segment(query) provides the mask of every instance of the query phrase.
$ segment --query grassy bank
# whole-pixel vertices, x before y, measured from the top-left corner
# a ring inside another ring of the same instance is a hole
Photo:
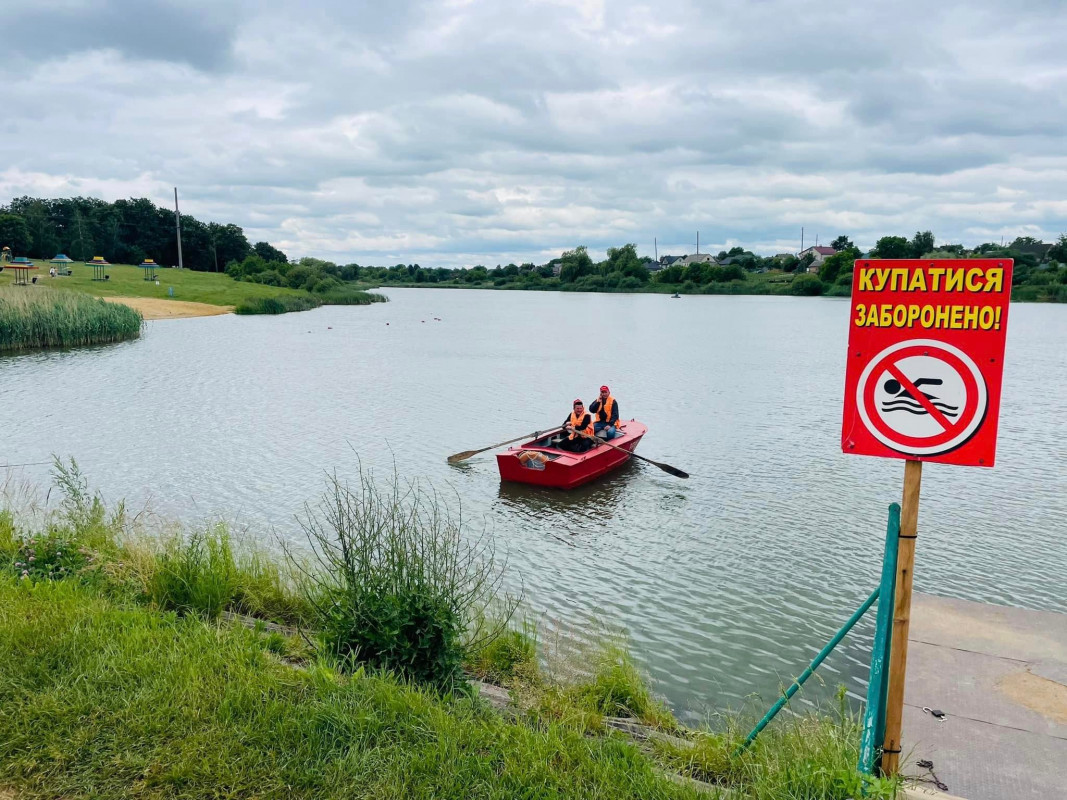
[[[143,321],[140,313],[130,308],[75,293],[51,290],[47,287],[33,285],[20,287],[0,287],[0,352],[39,348],[80,346],[116,342],[136,338],[140,335]]]
[[[121,508],[109,512],[72,466],[56,468],[61,508],[24,514],[0,511],[0,758],[0,782],[27,796],[504,798],[523,797],[678,798],[712,797],[724,786],[757,800],[858,798],[862,781],[854,771],[859,729],[848,714],[778,720],[745,756],[732,757],[747,720],[724,717],[713,731],[685,731],[656,699],[623,648],[595,647],[573,665],[538,646],[536,630],[479,614],[492,593],[465,604],[473,583],[483,587],[494,580],[491,553],[464,545],[459,526],[399,485],[379,492],[365,480],[351,490],[332,482],[319,509],[303,521],[313,557],[278,560],[232,541],[224,526],[189,532],[145,530]],[[512,701],[508,713],[497,713],[440,659],[459,657],[463,671],[507,687]],[[455,651],[440,642],[440,626],[455,623],[462,642]],[[617,732],[619,716],[647,732],[639,741]],[[265,620],[250,627],[223,621],[226,610]],[[419,679],[415,666],[444,671],[450,680]],[[893,785],[869,784],[869,798],[891,798]],[[268,618],[300,626],[301,636],[267,626]],[[701,792],[678,775],[706,782]]]
[[[49,279],[45,263],[40,262],[42,274],[36,287],[54,288],[101,297],[138,297],[195,302],[218,306],[245,308],[242,313],[285,313],[277,310],[256,311],[248,309],[284,307],[286,311],[315,308],[325,304],[366,304],[384,301],[384,297],[343,287],[320,296],[303,290],[272,286],[235,280],[226,274],[161,268],[155,270],[160,284],[144,280],[144,270],[132,265],[113,264],[106,267],[107,281],[92,281],[92,268],[79,263],[71,264],[72,275]]]

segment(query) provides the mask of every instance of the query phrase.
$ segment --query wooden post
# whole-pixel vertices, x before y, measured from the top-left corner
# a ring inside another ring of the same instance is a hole
[[[921,480],[922,462],[914,460],[906,461],[897,554],[897,570],[892,643],[890,659],[889,682],[885,736],[881,766],[883,774],[890,775],[898,773],[901,745],[901,734],[913,577]]]

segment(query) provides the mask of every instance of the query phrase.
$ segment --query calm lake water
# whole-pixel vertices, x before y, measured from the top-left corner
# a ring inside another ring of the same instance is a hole
[[[229,316],[149,323],[143,339],[117,346],[0,358],[0,464],[48,460],[50,454],[73,455],[108,500],[126,499],[189,523],[220,516],[238,520],[258,535],[300,538],[295,516],[321,493],[325,470],[355,477],[358,464],[427,480],[462,501],[465,518],[492,530],[509,559],[510,582],[525,587],[526,606],[545,628],[580,638],[601,626],[626,629],[634,652],[679,713],[691,721],[710,710],[738,706],[751,694],[773,699],[877,583],[887,505],[899,498],[904,463],[841,455],[839,435],[848,311],[848,301],[773,297],[686,297],[388,289],[391,304],[359,308],[336,307],[272,318]],[[1067,306],[1015,305],[1011,309],[998,461],[993,471],[926,465],[916,571],[917,590],[996,603],[1067,612]],[[636,462],[607,480],[570,494],[501,484],[490,452],[456,469],[445,456],[560,423],[577,395],[591,402],[601,382],[610,384],[624,415],[650,426],[639,452],[693,473],[687,482]],[[831,657],[805,698],[827,697],[839,683],[862,694],[871,628],[867,623]],[[17,473],[45,485],[49,469],[36,466]]]

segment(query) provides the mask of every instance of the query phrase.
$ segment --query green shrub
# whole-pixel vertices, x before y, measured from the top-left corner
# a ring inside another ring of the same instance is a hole
[[[309,574],[308,599],[314,610],[325,650],[349,665],[361,663],[443,689],[464,688],[462,665],[469,650],[476,650],[486,642],[468,642],[464,634],[476,610],[489,604],[499,592],[502,574],[496,567],[491,541],[484,539],[469,540],[464,534],[460,520],[454,520],[435,494],[425,492],[417,485],[402,486],[395,476],[388,491],[380,491],[370,475],[360,472],[360,483],[355,490],[333,477],[318,513],[309,512],[302,525],[321,570]],[[506,599],[505,624],[516,604]]]
[[[1016,286],[1012,289],[1011,296],[1011,301],[1022,302],[1034,302],[1040,300],[1044,295],[1043,290],[1039,287],[1023,285],[1025,286]]]
[[[76,292],[52,289],[44,286],[31,285],[24,287],[0,287],[0,352],[37,348],[68,347],[116,342],[140,337],[144,320],[140,313],[123,304],[108,302]]]
[[[310,310],[321,306],[322,302],[318,299],[309,295],[278,295],[280,296],[251,298],[242,300],[235,308],[233,313],[243,315],[273,315]]]
[[[822,282],[816,275],[809,273],[802,273],[795,277],[790,286],[790,293],[794,295],[803,296],[816,296],[822,294],[824,286]]]
[[[326,276],[313,284],[310,289],[313,293],[321,295],[338,289],[343,286],[342,282],[331,276]]]

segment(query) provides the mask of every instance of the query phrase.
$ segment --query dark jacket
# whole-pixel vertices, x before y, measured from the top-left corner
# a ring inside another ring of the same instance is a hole
[[[611,419],[605,420],[601,419],[599,413],[601,406],[601,402],[599,397],[590,404],[589,409],[596,416],[594,422],[606,422],[610,425],[616,425],[620,417],[619,410],[619,405],[618,401],[613,399]]]

